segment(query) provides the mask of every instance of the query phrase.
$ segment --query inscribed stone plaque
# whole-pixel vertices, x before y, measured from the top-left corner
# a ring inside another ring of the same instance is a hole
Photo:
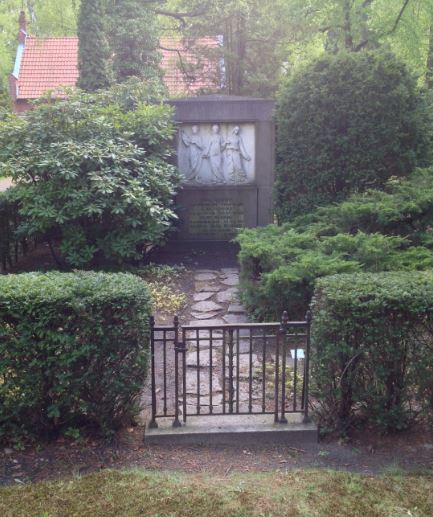
[[[217,240],[230,240],[236,233],[237,229],[244,227],[245,222],[244,211],[244,207],[242,203],[236,203],[230,200],[221,200],[217,201],[205,201],[194,205],[190,209],[188,224],[188,233],[191,238]]]
[[[197,186],[204,185],[247,185],[255,182],[255,125],[250,123],[236,124],[221,124],[203,123],[201,124],[183,124],[179,130],[177,151],[178,159],[178,166],[184,178],[184,183]]]

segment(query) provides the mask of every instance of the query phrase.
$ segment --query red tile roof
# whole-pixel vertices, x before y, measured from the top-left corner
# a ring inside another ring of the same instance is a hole
[[[58,91],[58,96],[63,96],[62,87],[74,87],[78,78],[78,38],[74,37],[39,38],[27,37],[17,81],[17,99],[35,99],[40,97],[49,90]],[[164,71],[164,81],[171,95],[182,95],[195,93],[201,90],[214,90],[219,88],[219,82],[218,59],[197,58],[197,52],[204,48],[216,50],[219,46],[217,38],[208,37],[191,42],[191,47],[183,43],[181,39],[171,38],[161,38],[162,56],[161,66]],[[194,46],[194,53],[189,49]]]
[[[78,38],[74,37],[50,38],[41,38],[27,37],[24,52],[22,58],[17,85],[18,89],[17,94],[17,99],[35,99],[40,97],[48,90],[55,90],[65,86],[70,87],[75,86],[78,78]]]
[[[188,42],[183,41],[179,38],[172,38],[166,37],[161,39],[160,44],[162,55],[161,66],[164,72],[164,82],[168,89],[171,95],[178,95],[193,94],[205,90],[210,90],[214,91],[220,89],[221,77],[221,73],[218,60],[217,51],[220,46],[217,37],[207,37]],[[214,51],[214,55],[210,58],[209,51]]]

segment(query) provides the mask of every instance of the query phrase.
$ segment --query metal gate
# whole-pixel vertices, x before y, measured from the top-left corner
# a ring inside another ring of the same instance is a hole
[[[187,422],[187,416],[206,415],[228,415],[273,414],[275,422],[287,423],[287,413],[300,413],[304,415],[304,421],[308,421],[310,340],[311,313],[307,313],[305,321],[289,321],[285,311],[280,322],[266,323],[231,324],[212,326],[180,326],[177,316],[171,326],[155,326],[155,320],[151,317],[151,376],[152,416],[149,427],[158,427],[157,419],[163,417],[173,418],[173,426],[178,427]]]

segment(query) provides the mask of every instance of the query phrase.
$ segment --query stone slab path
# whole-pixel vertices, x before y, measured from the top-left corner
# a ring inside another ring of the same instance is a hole
[[[223,337],[221,331],[212,331],[212,358],[210,351],[210,331],[204,330],[187,332],[186,383],[186,402],[189,411],[208,413],[211,403],[214,414],[222,412],[224,386],[227,405],[230,357],[228,353],[223,357]],[[244,307],[239,300],[239,270],[235,268],[223,268],[218,270],[201,269],[194,272],[194,292],[188,324],[192,326],[235,324],[247,323],[249,320]],[[234,402],[240,404],[240,410],[248,411],[248,404],[262,403],[262,386],[263,358],[250,350],[249,332],[242,330],[240,334],[239,345],[235,346],[232,364],[235,393]],[[251,392],[251,402],[250,399],[250,372],[252,373]],[[179,403],[183,402],[181,393]],[[239,368],[237,356],[239,352]],[[239,379],[236,377],[239,369]]]
[[[222,413],[225,400],[225,409],[228,410],[229,384],[233,378],[234,400],[237,410],[248,413],[253,407],[256,412],[272,410],[274,401],[275,353],[275,340],[268,336],[265,358],[263,354],[263,338],[260,329],[259,334],[250,336],[250,329],[239,329],[234,334],[233,358],[228,357],[228,330],[225,331],[225,343],[222,329],[215,329],[211,331],[206,327],[248,323],[249,319],[245,309],[239,299],[239,269],[234,267],[218,269],[193,269],[188,271],[190,278],[187,306],[181,316],[181,329],[187,326],[200,327],[200,329],[186,330],[184,337],[187,349],[186,356],[186,384],[185,397],[188,414],[197,413]],[[167,407],[168,413],[173,413],[176,402],[174,395],[174,368],[173,333],[168,333],[168,337],[165,362],[161,346],[157,347],[156,362],[158,407]],[[182,376],[180,376],[179,396],[177,403],[181,415],[183,408]],[[287,362],[288,368],[293,369],[293,361],[288,355]],[[290,383],[287,388],[289,400],[292,387]],[[166,385],[164,390],[163,380],[165,374]],[[287,376],[291,377],[292,372],[288,371]],[[230,364],[233,370],[230,377]],[[302,379],[298,377],[298,382],[302,383]],[[299,371],[302,366],[299,360]]]
[[[187,337],[191,339],[188,343],[189,350],[186,361],[187,368],[186,375],[186,402],[190,411],[201,411],[207,413],[211,404],[214,411],[221,410],[223,399],[222,379],[223,375],[222,334],[215,331],[212,335],[212,357],[210,351],[210,331],[202,330],[198,332],[189,332]],[[195,292],[191,309],[191,318],[188,325],[223,325],[230,322],[234,307],[241,323],[248,321],[245,309],[238,300],[239,270],[235,268],[224,268],[219,270],[197,270],[194,275],[194,282]],[[212,397],[210,387],[212,381]],[[197,336],[199,340],[199,345],[197,345]],[[199,346],[199,354],[196,353]]]
[[[245,309],[238,301],[239,269],[235,268],[223,268],[219,270],[197,270],[194,274],[194,293],[191,308],[191,319],[188,325],[221,325],[227,323],[232,323],[233,316],[235,313],[239,323],[244,323],[248,321]]]

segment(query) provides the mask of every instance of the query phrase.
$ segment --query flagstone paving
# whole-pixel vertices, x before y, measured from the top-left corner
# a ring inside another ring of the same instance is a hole
[[[219,270],[198,270],[194,272],[194,291],[191,308],[189,326],[219,326],[229,323],[247,323],[248,319],[244,306],[240,302],[238,297],[239,273],[238,268],[223,268]],[[188,351],[186,361],[187,368],[186,377],[186,404],[193,412],[199,405],[205,412],[210,404],[210,375],[212,375],[212,404],[214,411],[221,410],[223,399],[222,391],[223,375],[223,343],[221,331],[216,330],[212,332],[212,374],[210,370],[210,349],[211,343],[209,330],[187,331],[187,341]],[[234,356],[232,361],[233,373],[233,379],[237,374],[237,355],[239,351],[239,392],[240,402],[249,401],[249,388],[247,378],[249,373],[250,365],[250,344],[249,340],[240,339],[239,346],[233,349]],[[256,354],[252,354],[251,359],[254,373],[261,364]],[[228,354],[225,358],[225,377],[229,378],[229,359]],[[199,359],[197,355],[197,336],[199,344]],[[181,408],[182,393],[179,400]],[[257,399],[255,393],[252,398]]]
[[[211,300],[207,301],[201,301],[197,303],[196,303],[191,307],[193,311],[198,311],[203,313],[207,313],[212,312],[223,309],[224,308],[220,305]]]
[[[180,316],[181,326],[187,350],[185,360],[186,370],[185,389],[185,401],[188,414],[199,412],[204,415],[209,412],[211,403],[213,413],[221,413],[227,407],[231,381],[234,391],[232,395],[238,411],[248,411],[253,407],[260,410],[265,403],[264,398],[268,400],[273,389],[266,381],[265,398],[263,394],[263,371],[268,378],[268,365],[276,363],[271,349],[274,344],[271,338],[268,339],[267,357],[263,358],[263,349],[247,328],[235,330],[233,334],[232,359],[228,355],[230,336],[228,329],[223,333],[222,326],[229,324],[241,324],[249,322],[247,313],[239,298],[239,271],[235,268],[197,269],[189,271],[192,289],[188,292],[189,304]],[[167,388],[167,398],[164,402],[167,406],[169,412],[173,412],[173,406],[177,403],[181,415],[183,410],[183,382],[180,383],[177,402],[174,396],[174,355],[171,341],[167,347],[167,366],[166,370]],[[163,378],[163,357],[160,349],[157,361],[158,380]],[[168,339],[174,339],[172,333]],[[290,357],[286,360],[290,365]],[[163,400],[163,392],[159,395]],[[230,376],[230,366],[233,372]]]
[[[210,320],[205,324],[214,325],[219,325],[224,324],[223,318],[230,312],[234,312],[244,315],[244,321],[247,321],[245,308],[240,303],[238,297],[239,273],[238,269],[234,268],[223,268],[220,270],[196,270],[194,273],[194,286],[193,303],[191,306],[191,318],[190,325],[197,325],[196,320]],[[214,320],[220,320],[215,323]],[[201,314],[200,318],[197,314]]]

